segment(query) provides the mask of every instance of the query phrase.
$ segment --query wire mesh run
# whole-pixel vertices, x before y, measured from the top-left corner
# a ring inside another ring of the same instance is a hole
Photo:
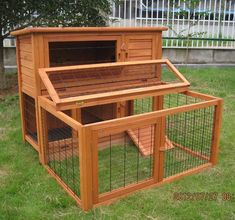
[[[25,129],[26,135],[27,135],[32,138],[35,142],[38,142],[37,126],[36,123],[36,112],[35,99],[31,97],[26,94],[23,93],[23,105],[24,119]]]
[[[164,177],[168,177],[187,170],[209,162],[211,153],[212,138],[213,134],[214,114],[214,106],[200,109],[192,111],[185,112],[173,115],[167,117],[166,122],[166,134],[169,140],[170,140],[174,147],[165,151],[164,154]]]
[[[43,130],[43,144],[45,152],[47,165],[51,168],[54,172],[66,185],[76,196],[80,197],[80,180],[79,157],[79,153],[78,151],[79,147],[78,136],[78,132],[74,130],[65,123],[50,113],[42,109],[44,118],[42,122]]]
[[[130,129],[126,131],[106,136],[99,137],[98,152],[98,164],[99,186],[99,193],[110,192],[115,189],[126,187],[130,184],[137,183],[143,180],[146,180],[152,178],[153,162],[153,158],[152,154],[154,143],[154,126],[146,126],[148,127],[143,127],[132,130]],[[148,148],[146,153],[142,143],[148,144]]]

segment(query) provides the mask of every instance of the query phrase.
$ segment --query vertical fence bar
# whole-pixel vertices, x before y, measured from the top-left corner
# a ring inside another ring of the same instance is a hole
[[[182,29],[185,29],[185,18],[183,15],[182,21],[183,19],[182,24]],[[185,11],[186,7],[186,3],[184,2],[183,10],[184,9]],[[182,39],[181,46],[181,47],[185,46],[183,45],[183,41]],[[183,33],[182,32],[182,34],[183,34]]]
[[[135,15],[134,20],[135,18],[134,25],[136,28],[137,24],[137,0],[135,0]]]
[[[153,0],[151,0],[151,28],[153,25]]]
[[[158,27],[159,14],[159,0],[157,0],[157,6],[155,7],[157,7],[156,20],[156,24]]]
[[[216,17],[216,13],[217,1],[214,1],[214,5],[213,18],[212,34],[213,39],[215,36],[215,29]],[[212,47],[214,47],[214,41],[212,41]]]
[[[219,144],[220,138],[220,133],[222,121],[223,104],[223,100],[221,98],[219,101],[218,99],[218,104],[215,106],[214,117],[213,133],[211,149],[211,154],[210,161],[214,166],[217,163],[218,157]]]
[[[129,3],[129,18],[130,22],[129,20],[129,26],[132,26],[132,0],[130,0]]]
[[[171,28],[172,28],[171,33],[171,37],[174,37],[174,32],[172,30],[174,30],[175,26],[175,0],[173,0],[172,10],[173,8],[173,10],[171,18]],[[174,45],[174,40],[171,40],[171,45],[169,46],[173,47]]]
[[[221,19],[221,14],[222,0],[220,0],[219,4],[218,19],[217,33],[217,37],[219,40],[220,33]],[[219,45],[219,41],[217,41],[217,48]]]
[[[210,29],[211,31],[210,22],[211,24],[210,19],[211,5],[211,0],[209,2],[209,11],[208,9],[209,13],[208,15],[208,19],[207,23],[208,21],[207,28],[208,36],[209,38],[214,36],[211,36],[211,32]],[[209,47],[209,41],[207,41],[207,47]]]
[[[231,18],[231,0],[229,0],[229,4],[228,17],[227,27],[226,38],[229,39],[230,37],[229,32],[231,21],[230,22]],[[226,47],[229,47],[229,43],[227,40],[226,45]]]

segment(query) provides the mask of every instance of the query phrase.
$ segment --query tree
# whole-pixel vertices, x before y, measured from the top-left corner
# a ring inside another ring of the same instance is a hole
[[[111,9],[109,0],[42,0],[1,0],[0,7],[0,82],[2,82],[4,78],[4,69],[3,46],[3,40],[10,35],[10,32],[19,29],[30,26],[105,26],[107,22],[107,16],[110,12]]]

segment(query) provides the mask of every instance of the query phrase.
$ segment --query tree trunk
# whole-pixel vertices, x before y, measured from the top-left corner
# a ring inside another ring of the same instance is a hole
[[[0,89],[4,89],[6,86],[5,78],[4,69],[4,54],[2,53],[4,53],[3,49],[4,51],[3,44],[3,39],[0,35]]]

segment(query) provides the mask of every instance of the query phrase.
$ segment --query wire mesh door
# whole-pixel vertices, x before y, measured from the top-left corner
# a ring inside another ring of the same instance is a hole
[[[45,163],[49,171],[69,192],[74,198],[79,199],[80,197],[80,178],[79,155],[79,142],[78,131],[74,129],[65,122],[58,118],[54,115],[44,109],[41,108],[42,128],[42,144],[45,157]]]
[[[158,120],[155,120],[155,123],[150,122],[137,125],[127,125],[121,129],[117,127],[117,128],[103,130],[98,133],[98,193],[102,201],[103,195],[114,194],[119,191],[125,192],[127,190],[131,187],[139,186],[143,184],[152,184],[155,180],[158,168],[156,164],[158,155],[158,151],[157,149],[160,137],[158,125]]]

